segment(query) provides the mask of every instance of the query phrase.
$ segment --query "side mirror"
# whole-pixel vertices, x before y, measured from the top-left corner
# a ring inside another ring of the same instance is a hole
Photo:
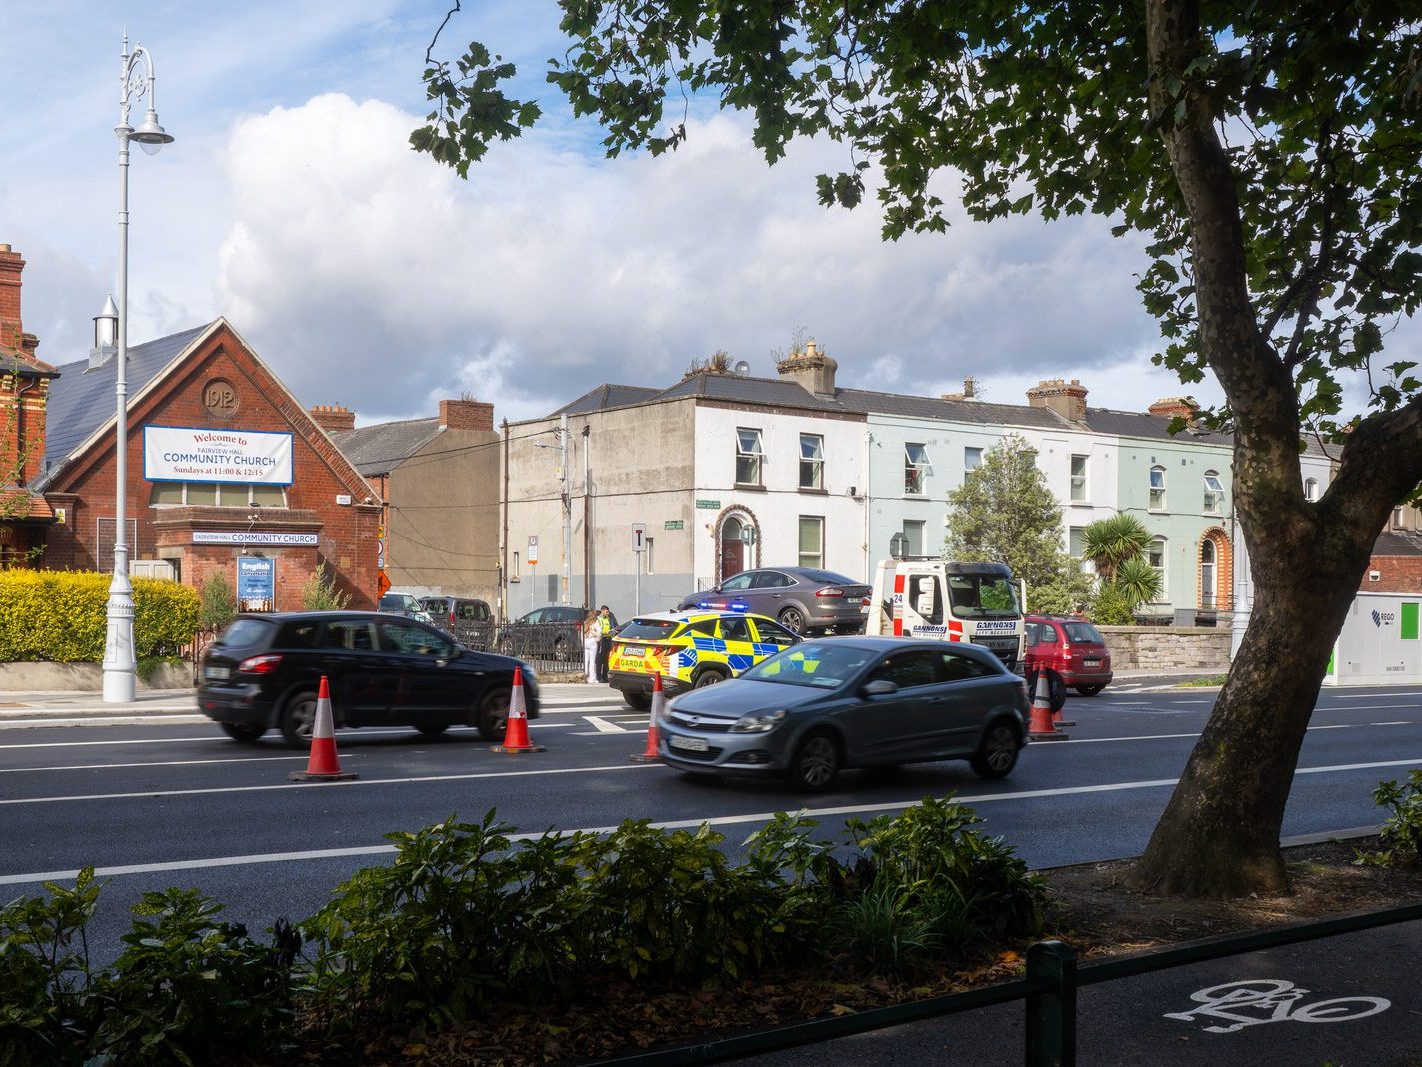
[[[862,696],[873,697],[889,695],[897,692],[899,688],[897,684],[887,679],[875,679],[865,684],[861,690]]]

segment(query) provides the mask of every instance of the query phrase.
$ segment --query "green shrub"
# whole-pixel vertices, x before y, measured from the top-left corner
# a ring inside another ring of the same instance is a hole
[[[107,599],[111,576],[103,573],[13,570],[0,572],[0,661],[101,662],[105,651]],[[194,638],[200,599],[193,590],[167,579],[133,578],[135,655],[139,658],[174,655]]]
[[[230,623],[237,613],[235,591],[223,572],[215,571],[203,582],[199,594],[200,604],[197,625],[198,630],[213,631],[220,631]]]
[[[1130,625],[1134,624],[1133,608],[1127,596],[1113,583],[1105,582],[1100,586],[1092,603],[1091,612],[1093,621],[1100,625]]]
[[[1388,809],[1390,813],[1381,826],[1379,836],[1381,848],[1375,852],[1359,852],[1356,863],[1383,866],[1397,866],[1422,862],[1422,770],[1411,770],[1405,784],[1399,786],[1396,780],[1387,780],[1379,783],[1372,796],[1375,803]]]
[[[300,945],[300,936],[279,919],[270,946],[251,939],[243,925],[216,919],[223,906],[193,890],[170,889],[146,893],[134,908],[135,922],[114,965],[94,982],[93,1002],[97,1022],[92,1040],[93,1051],[126,1065],[179,1064],[189,1067],[214,1060],[214,1050],[222,1049],[222,1058],[235,1054],[258,1057],[273,1051],[291,1021],[292,964]]]
[[[307,611],[330,610],[344,610],[350,602],[350,595],[338,589],[334,579],[324,562],[320,562],[303,587],[302,594],[302,608]]]
[[[100,886],[93,881],[93,867],[82,869],[72,889],[50,881],[43,886],[49,897],[22,897],[0,908],[0,1062],[18,1067],[83,1063],[86,1032],[80,1018],[84,1011],[91,980],[85,929],[96,908]]]

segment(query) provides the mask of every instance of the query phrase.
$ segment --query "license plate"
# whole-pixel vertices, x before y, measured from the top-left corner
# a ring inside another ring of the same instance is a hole
[[[1084,659],[1084,667],[1100,667],[1100,659]]]
[[[708,743],[706,739],[698,737],[691,737],[679,735],[669,735],[668,742],[671,747],[690,751],[703,752],[708,751]]]
[[[641,658],[645,656],[646,649],[642,646],[624,646],[623,651],[624,656],[635,658]]]
[[[205,668],[204,677],[210,680],[224,680],[230,677],[230,668],[223,666],[209,666]]]
[[[861,614],[867,614],[869,610],[869,605],[865,604],[861,605],[859,610]]]

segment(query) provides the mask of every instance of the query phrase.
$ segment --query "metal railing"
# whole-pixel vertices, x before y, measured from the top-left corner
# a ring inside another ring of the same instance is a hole
[[[1027,951],[1025,978],[962,992],[698,1044],[632,1055],[599,1062],[654,1067],[663,1065],[716,1062],[815,1043],[1014,1001],[1026,1002],[1025,1063],[1028,1067],[1074,1067],[1076,1060],[1076,993],[1079,988],[1201,962],[1422,919],[1422,903],[1211,939],[1176,948],[1141,953],[1078,966],[1075,950],[1063,941],[1038,942]]]

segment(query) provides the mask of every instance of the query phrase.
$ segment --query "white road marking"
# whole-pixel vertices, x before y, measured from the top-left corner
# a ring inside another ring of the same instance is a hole
[[[177,725],[197,725],[211,721],[202,716],[192,715],[165,715],[160,718],[151,716],[108,717],[90,716],[67,718],[50,717],[26,719],[8,719],[0,722],[0,728],[80,726],[139,726],[152,725],[156,722]]]
[[[242,757],[192,760],[146,761],[130,763],[112,763],[58,766],[14,767],[0,768],[0,773],[63,771],[70,771],[96,769],[121,769],[141,767],[186,766],[231,763],[247,763],[300,760],[309,760],[309,755],[299,755],[260,757]],[[354,758],[365,754],[347,752],[345,756]]]
[[[194,870],[225,866],[389,854],[396,850],[392,845],[371,845],[345,848],[218,857],[156,863],[96,868],[96,876]],[[1162,779],[959,797],[954,802],[969,806],[1012,801],[1134,790],[1175,787],[1178,778]],[[331,787],[422,781],[463,780],[479,778],[634,769],[657,766],[653,763],[590,768],[448,776],[431,776],[413,779],[373,780],[333,783]],[[703,826],[719,827],[772,821],[776,812],[757,813],[651,823],[654,829],[694,829]],[[917,800],[874,803],[797,810],[798,815],[809,818],[902,810],[918,804]],[[74,879],[78,870],[0,875],[0,885],[28,884]],[[1300,768],[1297,773],[1323,773],[1419,765],[1422,759]],[[582,827],[581,832],[606,834],[616,830],[616,826]],[[510,834],[512,841],[540,838],[542,833]],[[186,791],[200,793],[248,791],[240,788]],[[294,788],[314,788],[310,785],[296,784],[289,786],[265,786],[257,789]],[[117,796],[172,796],[180,792],[142,794],[121,794]],[[109,799],[99,797],[53,798],[54,799]],[[569,834],[579,831],[569,828],[560,832]]]
[[[1412,725],[1412,721],[1393,721],[1391,722],[1376,722],[1369,724],[1375,726],[1407,725]]]
[[[597,733],[623,733],[627,732],[622,727],[603,718],[595,716],[585,716],[585,720],[592,725]],[[585,736],[587,732],[583,732],[574,736]]]

